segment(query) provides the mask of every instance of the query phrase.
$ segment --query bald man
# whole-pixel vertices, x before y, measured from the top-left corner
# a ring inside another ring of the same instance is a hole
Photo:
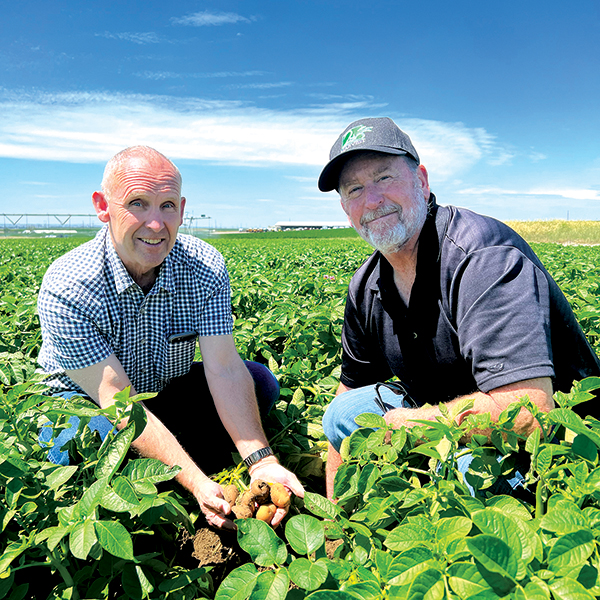
[[[245,460],[252,478],[280,482],[302,497],[303,489],[296,477],[281,466],[271,450],[261,424],[261,414],[267,413],[278,397],[279,387],[273,375],[260,364],[241,361],[233,341],[229,278],[221,255],[210,245],[194,237],[178,234],[185,208],[180,171],[170,160],[152,148],[138,146],[122,150],[107,163],[100,191],[93,193],[93,204],[100,221],[105,224],[96,237],[57,260],[46,272],[38,300],[43,340],[39,360],[53,394],[69,398],[75,395],[87,396],[104,408],[114,403],[115,394],[131,386],[131,393],[158,392],[156,397],[146,402],[147,426],[133,445],[140,454],[182,467],[176,479],[195,496],[208,522],[215,527],[234,528],[221,488],[207,476],[231,463],[230,449],[236,449]],[[77,418],[70,429],[62,431],[63,439],[56,439],[49,459],[64,463],[69,458],[61,448],[76,433]],[[89,425],[105,435],[111,425],[99,418]],[[202,354],[203,363],[193,363],[196,339]],[[280,508],[272,523],[276,526],[286,514]]]

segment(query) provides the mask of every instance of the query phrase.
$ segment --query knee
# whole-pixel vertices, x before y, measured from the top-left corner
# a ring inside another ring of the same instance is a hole
[[[280,388],[279,383],[275,376],[266,366],[256,362],[250,361],[244,361],[247,368],[254,381],[256,397],[261,414],[267,414],[278,400],[280,395]]]
[[[349,435],[352,431],[347,427],[341,411],[341,404],[339,401],[340,395],[329,404],[323,417],[323,422],[322,422],[324,433],[331,445],[339,452],[343,439]]]

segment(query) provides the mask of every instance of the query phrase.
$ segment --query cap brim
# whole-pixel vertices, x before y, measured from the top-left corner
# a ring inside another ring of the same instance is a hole
[[[399,155],[410,155],[406,151],[384,146],[362,146],[349,150],[340,154],[331,160],[323,169],[318,180],[318,187],[321,192],[329,192],[338,188],[340,174],[345,162],[357,152],[366,151],[371,151],[380,152],[384,154]]]

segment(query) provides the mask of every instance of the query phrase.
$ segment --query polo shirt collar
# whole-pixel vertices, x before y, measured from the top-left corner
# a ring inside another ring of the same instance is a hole
[[[433,263],[439,263],[441,256],[441,242],[447,227],[447,216],[444,212],[439,210],[435,195],[431,192],[428,204],[429,210],[427,217],[419,238],[419,245],[417,257],[417,271],[415,285],[421,272]],[[376,251],[373,255],[377,257],[377,261],[367,281],[367,287],[375,292],[379,292],[386,288],[386,284],[394,286],[391,266],[380,252]]]

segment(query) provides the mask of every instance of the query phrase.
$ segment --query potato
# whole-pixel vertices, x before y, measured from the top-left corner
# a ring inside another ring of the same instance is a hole
[[[251,518],[253,515],[253,510],[247,505],[236,504],[232,507],[232,511],[237,519],[242,519]]]
[[[269,524],[270,524],[278,508],[272,503],[267,503],[269,504],[264,504],[259,507],[255,516],[257,520],[258,519],[264,521]]]
[[[254,480],[251,485],[250,489],[254,496],[254,501],[259,504],[263,504],[269,501],[270,489],[269,484],[262,480]]]
[[[281,508],[285,508],[289,506],[291,499],[291,494],[288,490],[283,484],[279,483],[271,483],[271,500],[277,507]]]
[[[237,498],[239,494],[239,490],[234,484],[230,484],[223,488],[223,496],[226,501],[232,508]]]

